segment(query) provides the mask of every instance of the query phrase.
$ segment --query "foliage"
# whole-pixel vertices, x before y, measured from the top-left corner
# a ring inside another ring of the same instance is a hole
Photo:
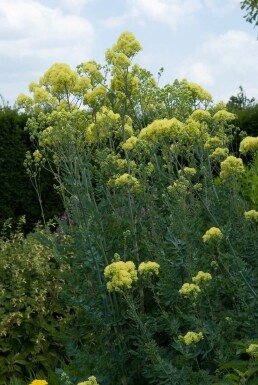
[[[124,33],[106,54],[106,63],[103,67],[95,62],[81,63],[75,72],[66,65],[54,64],[38,82],[30,86],[32,97],[21,95],[18,100],[21,107],[27,109],[32,115],[27,124],[30,135],[38,141],[38,152],[28,158],[28,167],[46,167],[53,170],[67,213],[67,221],[59,226],[60,237],[50,238],[57,259],[62,264],[63,300],[76,311],[76,318],[68,336],[66,346],[70,361],[68,373],[76,382],[92,374],[96,375],[101,385],[172,384],[209,385],[215,381],[217,367],[233,358],[230,342],[237,339],[250,340],[257,337],[257,254],[258,242],[257,223],[246,219],[244,212],[257,209],[247,175],[255,176],[255,168],[232,151],[238,131],[234,124],[235,115],[226,110],[224,103],[213,106],[210,94],[198,85],[182,80],[160,88],[150,72],[133,63],[133,59],[141,47],[131,33]],[[256,151],[249,154],[254,165],[258,157]],[[143,266],[151,274],[140,274]]]
[[[26,215],[27,220],[25,230],[27,232],[32,229],[41,218],[41,214],[37,194],[32,185],[23,164],[25,158],[26,152],[32,150],[32,145],[30,142],[29,134],[24,130],[28,116],[24,114],[19,114],[17,110],[5,106],[0,108],[0,124],[1,128],[0,135],[0,150],[1,154],[0,163],[0,178],[1,182],[0,189],[0,229],[8,218],[12,218],[13,222],[17,224],[20,216]],[[59,198],[53,189],[53,179],[51,174],[42,170],[38,192],[42,197],[45,215],[47,220],[62,212],[62,204]]]
[[[244,0],[240,2],[241,6],[241,9],[245,10],[247,12],[245,16],[244,16],[248,23],[254,23],[255,27],[258,23],[258,1],[256,0]]]
[[[0,319],[0,384],[6,385],[8,381],[18,381],[40,373],[50,374],[65,356],[63,345],[63,337],[66,326],[70,318],[68,310],[59,298],[62,285],[59,275],[59,266],[55,258],[51,245],[42,245],[35,237],[43,234],[42,230],[38,229],[34,236],[30,235],[25,239],[21,231],[21,221],[17,230],[6,238],[4,233],[0,239],[1,258],[0,263],[0,294],[1,298]],[[10,230],[5,228],[9,235]]]
[[[237,385],[239,384],[254,385],[258,383],[257,372],[258,374],[258,356],[257,352],[258,350],[258,346],[257,341],[251,341],[248,343],[241,341],[234,343],[238,348],[236,352],[237,359],[227,362],[220,367],[217,371],[221,378],[223,374],[223,379],[215,384],[213,385]]]

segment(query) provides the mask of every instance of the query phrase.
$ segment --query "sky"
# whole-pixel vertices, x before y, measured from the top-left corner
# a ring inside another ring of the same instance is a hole
[[[68,63],[74,70],[79,63],[94,59],[101,64],[105,64],[105,51],[113,46],[122,32],[127,31],[132,32],[143,48],[134,61],[151,72],[156,79],[160,68],[165,68],[159,85],[171,84],[176,79],[185,79],[199,84],[213,95],[214,103],[222,100],[227,101],[231,95],[237,95],[240,84],[249,98],[254,97],[258,100],[258,30],[244,20],[244,12],[240,7],[240,0],[0,0],[0,92],[6,103],[14,104],[19,93],[29,94],[28,85],[32,80],[36,82],[53,63]]]

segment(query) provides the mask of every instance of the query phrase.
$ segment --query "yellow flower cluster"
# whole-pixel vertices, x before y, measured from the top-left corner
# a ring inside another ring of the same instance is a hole
[[[76,71],[73,71],[69,65],[64,63],[54,63],[44,74],[40,80],[40,86],[46,87],[46,89],[50,89],[51,94],[55,95],[55,96],[66,93],[72,90],[75,85],[78,78],[78,75]]]
[[[150,261],[146,262],[143,262],[139,265],[138,270],[139,275],[146,276],[157,275],[159,274],[159,270],[160,266],[158,263]]]
[[[87,104],[92,105],[96,104],[97,101],[102,98],[106,96],[106,88],[102,85],[97,85],[93,90],[88,92],[84,95],[83,104]]]
[[[206,149],[211,149],[215,150],[218,147],[222,145],[222,141],[218,136],[214,136],[212,137],[211,137],[205,142],[204,147]]]
[[[215,160],[220,161],[225,158],[228,157],[229,152],[228,148],[224,148],[218,147],[212,152],[213,153],[209,155],[209,157]]]
[[[129,192],[136,193],[140,191],[141,189],[140,183],[137,178],[127,173],[124,173],[124,174],[115,178],[111,178],[108,183],[111,187],[113,186],[117,188],[126,188]]]
[[[248,348],[246,350],[247,353],[254,357],[258,357],[258,344],[253,343],[251,344],[250,344]]]
[[[221,179],[225,181],[226,180],[231,178],[232,177],[236,177],[244,173],[244,167],[243,162],[241,158],[237,158],[233,156],[229,156],[222,162],[221,163],[221,170],[220,175]]]
[[[138,140],[136,136],[132,136],[126,140],[124,144],[123,142],[122,148],[126,151],[130,151],[134,149]]]
[[[139,135],[139,139],[141,139],[148,140],[153,142],[157,142],[163,139],[168,139],[175,140],[178,136],[180,132],[182,129],[183,125],[180,121],[175,118],[171,118],[173,119],[164,119],[156,120],[140,131]]]
[[[235,120],[235,115],[225,110],[221,110],[217,112],[213,115],[213,120],[221,123],[225,123],[230,122],[234,120]]]
[[[182,176],[180,176],[173,184],[173,186],[169,186],[167,187],[167,191],[170,193],[184,194],[188,191],[190,184],[189,180]]]
[[[188,176],[194,176],[196,173],[196,169],[194,168],[188,167],[184,167],[183,169],[184,173]]]
[[[196,276],[192,278],[192,281],[196,284],[198,285],[204,282],[210,281],[212,278],[211,274],[210,273],[202,272],[204,271],[199,271]]]
[[[197,121],[202,121],[209,122],[211,120],[211,116],[209,112],[205,110],[197,109],[191,114],[190,118]]]
[[[189,90],[192,96],[195,100],[199,100],[202,102],[206,101],[211,102],[212,102],[212,97],[210,93],[209,93],[205,90],[199,85],[195,83],[191,82],[189,82],[188,84],[187,82],[187,87]]]
[[[251,221],[258,222],[258,212],[255,210],[250,210],[246,212],[245,211],[244,215],[246,219]]]
[[[87,381],[81,382],[77,384],[79,385],[98,385],[98,384],[97,380],[95,376],[90,376]]]
[[[104,277],[112,279],[107,284],[108,291],[115,291],[120,292],[124,288],[128,289],[132,287],[132,283],[138,281],[137,273],[135,265],[132,261],[122,262],[124,261],[119,261],[109,264],[111,265],[106,266],[104,272]]]
[[[42,158],[42,155],[39,150],[35,150],[37,151],[34,151],[33,156],[35,163],[39,163]]]
[[[114,112],[106,107],[104,107],[97,113],[96,118],[96,122],[91,124],[86,128],[85,133],[85,137],[87,141],[91,144],[98,140],[106,140],[112,133],[112,132],[116,131],[117,127],[121,120],[121,118],[119,114]]]
[[[252,137],[248,136],[242,140],[240,144],[239,150],[242,154],[246,154],[248,152],[254,152],[258,150],[258,137]]]
[[[48,127],[40,133],[39,140],[39,145],[41,146],[48,145],[46,146],[51,146],[53,143],[53,127],[49,126],[51,127]]]
[[[197,298],[198,293],[202,291],[201,290],[199,286],[193,283],[185,283],[181,288],[179,291],[179,293],[185,297],[193,297],[194,299]]]
[[[204,338],[203,333],[201,332],[198,333],[190,331],[188,332],[187,332],[185,336],[179,336],[179,340],[183,342],[186,345],[190,345],[194,343],[197,343]]]
[[[38,379],[34,380],[28,385],[48,385],[48,382],[44,380],[36,380]]]
[[[136,39],[132,33],[128,32],[123,32],[125,33],[122,33],[117,41],[117,42],[112,48],[112,50],[107,50],[106,54],[106,58],[109,63],[110,60],[110,54],[120,53],[120,52],[130,58],[132,57],[139,52],[142,48],[140,44]]]
[[[203,242],[209,242],[213,240],[216,241],[220,241],[222,238],[222,233],[220,229],[216,227],[211,227],[210,229],[206,231],[206,233],[202,236]]]

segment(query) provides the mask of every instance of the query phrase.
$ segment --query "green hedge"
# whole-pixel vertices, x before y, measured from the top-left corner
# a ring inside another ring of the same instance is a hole
[[[0,229],[7,218],[12,218],[14,223],[17,223],[18,218],[24,214],[26,217],[26,231],[30,231],[41,218],[40,208],[36,193],[27,174],[23,164],[25,157],[26,151],[33,149],[33,145],[30,141],[29,135],[24,129],[27,119],[26,114],[19,114],[17,110],[9,107],[0,108]],[[61,201],[53,188],[53,177],[43,169],[41,178],[42,184],[42,197],[45,215],[48,220],[56,215],[60,215],[63,211]]]

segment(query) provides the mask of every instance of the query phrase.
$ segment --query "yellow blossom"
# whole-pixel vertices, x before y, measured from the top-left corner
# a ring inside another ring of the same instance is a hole
[[[254,152],[258,150],[258,137],[252,137],[248,136],[242,140],[240,144],[239,150],[242,154],[246,154],[248,152]]]
[[[229,152],[228,148],[224,148],[218,147],[212,152],[213,153],[209,155],[209,157],[215,160],[221,161],[223,159],[227,157]]]
[[[91,91],[87,92],[84,96],[83,103],[86,104],[93,105],[100,99],[106,96],[106,88],[102,85],[98,85]]]
[[[250,344],[248,348],[246,350],[247,353],[254,357],[258,357],[258,344],[253,343],[251,344]]]
[[[133,282],[136,282],[138,280],[137,273],[135,266],[135,264],[131,261],[124,262],[122,261],[118,261],[112,263],[105,268],[104,273],[104,277],[112,279],[107,283],[107,287],[108,291],[116,291],[120,292],[123,288],[130,289],[132,286]]]
[[[244,215],[247,220],[252,220],[250,221],[258,222],[258,212],[255,210],[250,210],[246,212],[245,211]]]
[[[160,266],[158,263],[150,261],[146,262],[142,262],[139,266],[138,269],[138,273],[141,275],[145,276],[154,275],[154,274],[157,275],[159,274],[159,270]]]
[[[244,173],[244,167],[243,162],[241,158],[237,158],[233,156],[229,156],[222,162],[221,163],[221,170],[220,175],[221,179],[225,181],[226,180],[231,178],[232,177],[236,177]]]
[[[186,194],[189,188],[190,184],[189,180],[184,177],[185,176],[180,176],[173,184],[172,186],[168,186],[167,189],[168,192],[171,193],[182,194]]]
[[[185,336],[179,336],[179,340],[183,342],[186,345],[190,345],[194,343],[197,343],[204,338],[203,333],[201,332],[198,333],[190,331],[188,332],[187,332]]]
[[[162,119],[156,120],[140,131],[139,135],[139,139],[142,139],[153,142],[157,142],[161,140],[169,139],[173,141],[173,140],[177,139],[180,132],[182,131],[183,125],[180,121],[175,118],[169,119],[164,118],[166,119]]]
[[[211,137],[205,142],[204,147],[206,149],[215,149],[220,146],[222,145],[222,141],[218,136],[215,136]]]
[[[219,122],[223,123],[232,122],[230,121],[235,120],[235,115],[225,110],[221,110],[217,112],[213,115],[213,120]]]
[[[213,227],[206,231],[206,232],[203,236],[203,242],[210,242],[212,240],[220,241],[222,238],[222,233],[220,229],[216,227]]]
[[[204,271],[199,271],[196,276],[192,278],[192,281],[196,284],[198,285],[204,282],[210,281],[212,278],[211,274],[210,273],[202,272]]]
[[[34,151],[33,156],[34,157],[34,161],[37,163],[39,163],[42,158],[42,155],[39,150],[35,150],[37,151]]]
[[[141,189],[140,183],[137,178],[127,173],[124,173],[124,174],[115,178],[111,178],[108,183],[111,186],[113,186],[117,188],[124,188],[128,190],[130,192],[139,192]]]
[[[136,136],[132,136],[128,138],[122,146],[123,150],[128,151],[130,151],[134,149],[136,144],[138,140]]]
[[[205,110],[198,109],[194,111],[190,117],[191,119],[199,121],[205,121],[209,122],[211,120],[211,116],[209,112]]]
[[[90,376],[87,381],[81,382],[77,384],[79,385],[98,385],[98,384],[97,380],[95,376]]]
[[[48,382],[44,380],[36,380],[38,379],[34,380],[28,385],[48,385]]]
[[[179,293],[185,297],[191,297],[196,298],[199,292],[201,292],[201,290],[199,286],[193,283],[186,283],[185,282],[179,291]]]
[[[184,167],[183,170],[186,175],[190,176],[194,176],[196,173],[196,169],[194,168],[188,167]]]

